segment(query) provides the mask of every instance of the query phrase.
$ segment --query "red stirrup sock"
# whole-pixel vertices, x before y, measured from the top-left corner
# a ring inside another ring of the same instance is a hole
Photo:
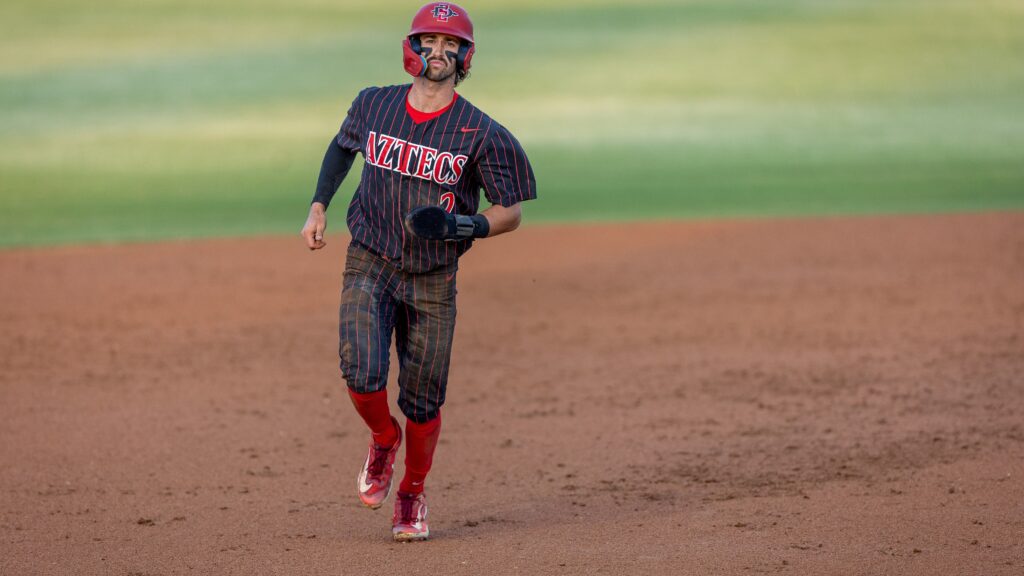
[[[375,444],[386,447],[393,446],[398,439],[398,433],[392,421],[388,403],[386,390],[363,394],[357,393],[349,388],[349,394],[355,408],[370,429]]]
[[[405,473],[399,488],[401,492],[416,494],[423,492],[424,481],[431,468],[433,456],[439,436],[441,424],[441,417],[439,413],[436,418],[426,423],[420,424],[408,420],[406,424],[407,443],[406,448]]]

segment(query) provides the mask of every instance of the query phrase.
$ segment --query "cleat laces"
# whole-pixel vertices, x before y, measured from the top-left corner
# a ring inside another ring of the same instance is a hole
[[[417,499],[415,498],[402,498],[399,500],[400,506],[399,514],[401,523],[406,524],[411,524],[417,521],[418,519],[413,512]]]
[[[367,468],[368,477],[369,476],[376,478],[383,475],[390,449],[375,445],[373,450],[374,454]]]

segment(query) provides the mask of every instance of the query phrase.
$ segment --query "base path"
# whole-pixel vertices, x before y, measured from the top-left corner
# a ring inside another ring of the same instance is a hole
[[[1024,213],[535,227],[479,243],[461,262],[459,316],[443,433],[428,486],[433,541],[403,546],[390,541],[390,503],[376,512],[360,507],[354,486],[369,435],[352,409],[337,371],[337,309],[346,237],[332,233],[327,250],[313,254],[295,237],[1,251],[0,264],[0,575],[333,574],[610,574],[1019,575],[1024,573]]]

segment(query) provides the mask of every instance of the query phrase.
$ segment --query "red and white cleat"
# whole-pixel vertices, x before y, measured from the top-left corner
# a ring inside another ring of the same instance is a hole
[[[357,487],[360,500],[366,506],[372,509],[380,508],[388,496],[392,486],[394,462],[402,441],[402,430],[396,419],[391,418],[398,433],[398,439],[391,448],[376,445],[371,441],[367,458],[357,478]]]
[[[395,541],[404,542],[424,540],[429,539],[429,527],[426,519],[427,515],[427,506],[424,494],[413,494],[398,492],[395,503],[395,510],[393,520],[393,536]]]

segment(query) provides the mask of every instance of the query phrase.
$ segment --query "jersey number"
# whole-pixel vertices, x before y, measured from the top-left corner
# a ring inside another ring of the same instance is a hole
[[[440,200],[440,204],[443,208],[443,209],[449,213],[453,213],[455,206],[455,196],[453,192],[446,192],[441,195]]]

